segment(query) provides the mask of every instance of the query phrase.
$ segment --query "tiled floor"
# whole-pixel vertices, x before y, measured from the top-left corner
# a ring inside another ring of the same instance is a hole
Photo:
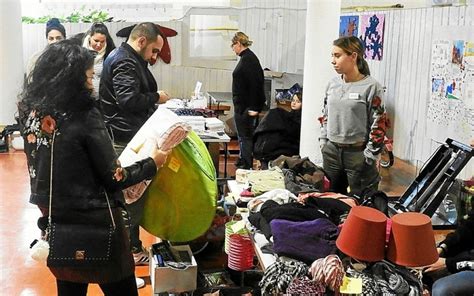
[[[39,236],[39,231],[36,225],[36,221],[39,216],[39,210],[28,202],[29,194],[29,182],[24,152],[10,152],[8,153],[0,153],[0,196],[2,204],[0,208],[0,260],[1,264],[0,281],[0,295],[10,296],[15,295],[25,296],[34,295],[50,296],[55,294],[55,279],[44,265],[31,259],[28,254],[30,241]],[[380,187],[391,195],[400,195],[414,176],[413,168],[397,160],[395,166],[387,170],[382,171],[383,181]],[[147,286],[139,290],[139,295],[144,296],[152,294],[149,278],[146,277]],[[142,230],[142,239],[145,245],[151,245],[156,239]],[[136,274],[142,277],[148,276],[148,266],[137,267]],[[233,176],[235,169],[233,164],[237,156],[231,155],[229,162],[228,173]],[[89,289],[89,295],[102,295],[97,285],[91,285]],[[223,173],[223,164],[219,170]]]
[[[9,153],[0,153],[0,196],[2,205],[0,209],[0,260],[1,264],[0,279],[0,295],[11,296],[31,296],[35,295],[48,296],[56,294],[55,280],[46,266],[31,259],[29,255],[29,245],[33,239],[38,238],[39,232],[36,223],[40,213],[37,207],[29,203],[29,182],[24,152],[11,152]],[[148,266],[141,266],[136,269],[137,276],[146,277],[147,286],[139,290],[139,296],[145,296],[152,295],[150,282],[148,277]],[[151,245],[155,239],[142,230],[142,239],[145,245]],[[97,285],[90,285],[88,295],[103,295]]]

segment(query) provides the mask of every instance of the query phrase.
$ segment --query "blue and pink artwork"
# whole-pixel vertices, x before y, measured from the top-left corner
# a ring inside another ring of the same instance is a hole
[[[360,18],[360,37],[365,47],[364,57],[367,59],[378,60],[382,60],[383,54],[384,24],[385,18],[385,14],[371,14],[369,15],[362,15]]]
[[[350,15],[352,16],[341,16],[340,19],[339,37],[341,37],[358,36],[359,16],[355,15]]]
[[[451,59],[453,64],[463,65],[462,64],[464,52],[464,41],[462,40],[455,40],[453,43]]]
[[[442,93],[444,90],[444,79],[442,78],[432,78],[432,93]]]

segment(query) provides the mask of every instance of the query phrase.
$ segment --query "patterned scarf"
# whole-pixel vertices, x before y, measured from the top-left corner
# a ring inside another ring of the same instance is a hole
[[[286,291],[287,296],[288,295],[308,295],[321,296],[325,295],[325,293],[326,289],[325,289],[324,285],[313,282],[312,280],[305,276],[306,277],[298,278],[294,279],[288,287]]]
[[[308,271],[308,266],[302,262],[294,260],[290,261],[282,261],[279,257],[269,268],[265,270],[265,274],[259,284],[262,294],[263,295],[282,294],[286,292],[287,288],[293,280],[293,279],[307,275]]]

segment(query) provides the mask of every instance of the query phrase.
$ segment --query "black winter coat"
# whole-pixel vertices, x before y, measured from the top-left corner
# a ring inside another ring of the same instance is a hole
[[[460,271],[457,267],[457,262],[468,261],[474,261],[474,211],[472,211],[466,220],[462,221],[458,227],[455,232],[448,234],[446,238],[443,242],[447,247],[446,254],[444,254],[446,258],[446,265],[448,270],[452,273]]]
[[[290,156],[299,155],[300,136],[301,124],[301,110],[288,112],[280,108],[276,108],[268,111],[268,112],[259,124],[254,134],[254,158],[259,160],[268,161],[274,160],[281,155]]]
[[[111,52],[104,62],[99,91],[100,93],[101,106],[107,127],[111,130],[114,141],[125,143],[129,142],[140,128],[153,113],[156,109],[156,106],[159,96],[157,92],[157,84],[152,74],[148,68],[148,64],[131,46],[126,43],[122,43],[122,45]]]
[[[57,116],[44,116],[33,111],[26,120],[23,132],[28,167],[30,175],[31,191],[30,202],[44,208],[48,208],[49,196],[51,141],[52,137],[45,130],[47,120],[53,122],[57,129],[54,145],[53,188],[53,209],[82,209],[107,208],[104,190],[108,191],[112,207],[122,205],[124,202],[121,190],[142,180],[152,178],[156,173],[156,165],[152,159],[148,158],[124,169],[125,178],[119,181],[114,178],[115,171],[118,166],[118,158],[111,141],[99,110],[92,106],[92,100],[90,100],[90,106],[84,109]]]
[[[257,111],[261,111],[265,103],[264,86],[264,74],[260,63],[256,55],[249,49],[246,49],[240,53],[240,60],[233,72],[232,91],[234,110],[236,113],[243,114],[248,110]]]

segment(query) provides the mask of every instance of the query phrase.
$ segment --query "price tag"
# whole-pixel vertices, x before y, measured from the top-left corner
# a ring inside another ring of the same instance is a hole
[[[362,292],[362,279],[358,278],[352,278],[344,276],[342,285],[340,288],[340,293],[347,294],[361,294]]]
[[[168,168],[175,172],[176,174],[179,171],[181,163],[180,162],[177,158],[173,157],[172,156],[168,164]]]
[[[239,221],[232,225],[231,228],[234,234],[235,233],[240,233],[245,227],[245,222],[246,221],[243,220]]]

